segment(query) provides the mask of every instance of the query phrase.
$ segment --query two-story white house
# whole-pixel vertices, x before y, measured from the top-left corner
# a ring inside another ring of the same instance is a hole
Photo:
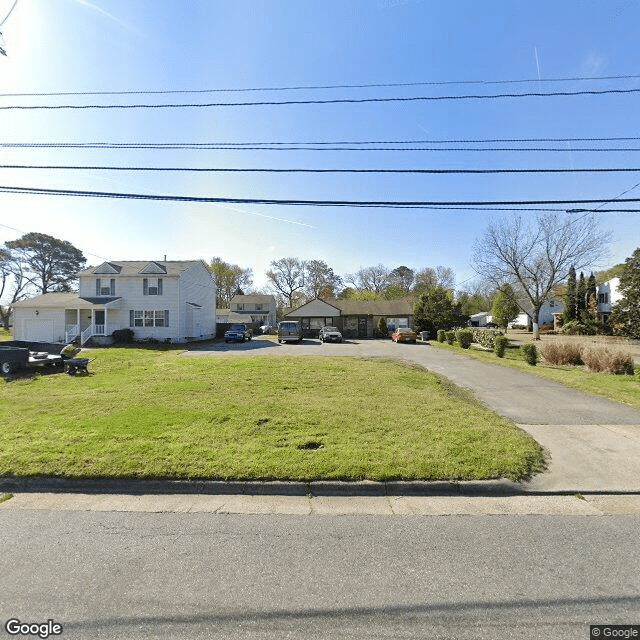
[[[244,316],[247,322],[263,325],[268,325],[275,326],[276,322],[277,307],[275,297],[271,295],[252,294],[254,295],[235,295],[230,301],[230,311]]]
[[[193,339],[215,338],[216,326],[215,304],[217,291],[213,279],[203,260],[190,261],[107,261],[96,267],[90,267],[79,273],[79,293],[48,293],[14,304],[14,340],[66,342],[79,338],[83,345],[89,338],[110,336],[116,329],[131,328],[135,340],[154,339],[164,342],[183,342]]]
[[[600,319],[606,327],[608,323],[609,317],[611,314],[612,308],[615,303],[622,299],[622,295],[619,291],[619,285],[620,281],[619,277],[615,277],[598,285],[597,292],[597,307]]]

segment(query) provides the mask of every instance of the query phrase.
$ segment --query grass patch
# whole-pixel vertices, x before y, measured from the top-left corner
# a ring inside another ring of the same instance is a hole
[[[15,379],[0,386],[0,475],[83,477],[141,477],[235,479],[341,479],[348,480],[425,479],[432,480],[508,478],[519,479],[541,469],[543,462],[540,445],[508,421],[492,413],[451,384],[426,371],[395,362],[344,358],[203,357],[183,358],[178,350],[109,349],[95,351],[90,376],[73,378],[60,374]]]
[[[518,346],[508,345],[503,358],[496,357],[494,353],[478,349],[463,350],[457,347],[441,343],[431,342],[433,346],[454,351],[458,354],[501,366],[505,366],[560,383],[568,387],[630,405],[640,409],[640,385],[633,376],[604,373],[588,372],[584,366],[560,365],[549,365],[542,360],[534,367],[524,362]]]
[[[11,331],[0,327],[0,342],[3,341],[8,341],[13,339]]]
[[[9,500],[13,497],[13,494],[9,493],[2,493],[4,494],[0,494],[0,503],[2,503]]]

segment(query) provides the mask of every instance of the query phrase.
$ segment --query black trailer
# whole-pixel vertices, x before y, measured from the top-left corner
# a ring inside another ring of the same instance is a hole
[[[65,345],[58,343],[52,343],[17,341],[0,342],[0,370],[3,375],[9,375],[25,369],[34,369],[38,367],[43,367],[64,370],[64,357],[61,352]]]

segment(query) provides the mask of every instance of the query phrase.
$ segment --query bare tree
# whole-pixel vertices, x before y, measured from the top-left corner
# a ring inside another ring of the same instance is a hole
[[[415,290],[421,292],[427,291],[433,288],[441,288],[453,290],[455,286],[455,274],[452,268],[443,266],[427,267],[421,270],[416,274],[415,281]]]
[[[28,282],[25,276],[23,266],[20,260],[17,260],[9,249],[5,247],[0,247],[0,321],[5,329],[9,329],[10,319],[13,309],[13,304],[25,296]]]
[[[306,271],[307,263],[297,258],[290,257],[272,261],[270,270],[265,273],[272,288],[285,299],[285,301],[291,308],[294,304],[295,294],[303,290],[306,283]]]
[[[363,268],[354,274],[347,274],[345,277],[346,282],[353,284],[356,289],[360,291],[370,291],[374,293],[382,293],[389,283],[389,269],[381,263],[374,266]]]
[[[238,265],[227,263],[218,257],[214,257],[210,264],[210,268],[213,274],[215,283],[217,288],[217,306],[221,308],[228,308],[231,299],[239,290],[243,291],[249,288],[253,283],[253,272],[251,268],[243,268]]]
[[[566,279],[571,265],[580,270],[592,265],[604,256],[610,235],[601,231],[594,214],[577,216],[568,214],[547,213],[526,221],[522,216],[514,216],[491,222],[480,238],[476,241],[473,251],[473,264],[476,272],[498,287],[507,281],[520,291],[531,307],[534,339],[539,339],[539,312],[544,302],[550,298],[555,287]]]
[[[342,285],[342,278],[334,272],[332,268],[325,262],[321,260],[311,260],[306,263],[305,294],[308,299],[334,297]]]

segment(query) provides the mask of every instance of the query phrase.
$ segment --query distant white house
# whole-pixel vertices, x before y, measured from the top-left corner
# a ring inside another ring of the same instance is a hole
[[[470,316],[469,321],[470,326],[475,327],[485,327],[489,323],[493,322],[493,318],[490,312],[479,312]]]
[[[251,294],[253,295],[235,295],[230,301],[230,311],[240,315],[244,316],[242,322],[253,323],[261,325],[267,325],[276,326],[277,307],[274,295]]]
[[[549,300],[544,302],[540,310],[538,322],[539,326],[551,324],[555,326],[555,321],[558,316],[564,312],[564,303],[561,297],[556,295]],[[508,326],[511,327],[514,325],[523,325],[530,330],[533,325],[533,308],[529,307],[526,311],[522,311]]]
[[[597,294],[598,298],[597,303],[598,312],[601,320],[605,325],[607,324],[612,310],[612,306],[623,297],[619,290],[620,281],[619,277],[615,277],[600,284],[597,289]]]
[[[202,260],[191,261],[108,261],[96,267],[90,267],[79,273],[79,293],[47,293],[15,304],[13,336],[17,340],[59,342],[69,342],[79,337],[83,345],[89,338],[110,336],[116,329],[131,328],[136,340],[152,338],[164,342],[178,342],[216,337],[216,287],[211,274]]]

